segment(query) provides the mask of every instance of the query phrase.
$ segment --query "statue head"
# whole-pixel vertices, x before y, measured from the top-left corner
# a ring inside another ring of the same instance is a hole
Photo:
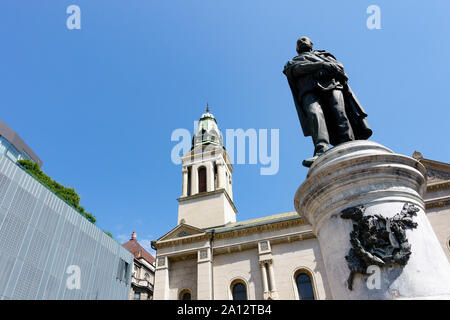
[[[308,37],[304,36],[302,36],[297,40],[297,44],[296,49],[297,53],[299,54],[303,52],[311,51],[313,47],[313,43],[312,42]]]

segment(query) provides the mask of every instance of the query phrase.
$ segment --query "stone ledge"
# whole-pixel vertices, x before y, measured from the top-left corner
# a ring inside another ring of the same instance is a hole
[[[198,193],[194,195],[187,196],[178,198],[177,201],[181,203],[182,202],[190,200],[197,199],[214,195],[218,194],[223,193],[232,207],[235,213],[237,213],[237,209],[235,206],[233,201],[226,191],[226,189],[221,188],[212,191],[202,192],[203,193]]]

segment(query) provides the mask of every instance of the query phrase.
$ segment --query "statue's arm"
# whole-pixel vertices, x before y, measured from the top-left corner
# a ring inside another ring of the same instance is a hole
[[[336,60],[335,59],[335,64],[338,68],[340,70],[343,72],[344,72],[344,67],[341,63]]]
[[[304,61],[306,62],[298,62],[291,66],[293,75],[296,76],[303,76],[305,75],[314,73],[318,71],[323,68],[324,64],[323,62],[310,62]]]

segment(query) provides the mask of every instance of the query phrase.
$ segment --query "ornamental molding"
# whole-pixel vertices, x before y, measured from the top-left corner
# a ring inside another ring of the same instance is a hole
[[[269,223],[256,226],[248,227],[244,227],[240,229],[231,230],[218,233],[215,234],[215,239],[221,239],[236,238],[244,236],[251,235],[257,233],[272,231],[289,228],[295,226],[308,225],[304,219],[304,218],[299,217],[283,221]]]
[[[310,239],[314,239],[317,237],[313,234],[312,230],[307,230],[309,231],[298,232],[281,235],[276,236],[266,239],[254,239],[246,241],[241,242],[237,242],[233,244],[227,244],[220,246],[214,246],[213,249],[214,255],[225,254],[229,254],[235,252],[239,252],[252,249],[258,249],[260,241],[270,241],[271,245],[286,243],[290,243],[296,241],[300,241]],[[260,256],[270,255],[270,252],[260,253]]]
[[[439,208],[443,207],[450,206],[450,197],[444,197],[440,198],[430,199],[425,202],[425,208],[426,210],[435,208]]]
[[[260,266],[265,266],[265,264],[269,264],[267,265],[273,264],[273,260],[271,257],[270,259],[266,259],[262,260],[259,261]]]
[[[211,235],[210,233],[206,233],[202,235],[196,235],[183,237],[179,238],[160,241],[158,241],[154,243],[154,247],[157,249],[165,248],[180,245],[182,245],[194,243],[211,239]]]
[[[447,181],[443,182],[439,182],[427,184],[427,188],[426,191],[429,192],[441,191],[448,190],[450,189],[450,181]]]

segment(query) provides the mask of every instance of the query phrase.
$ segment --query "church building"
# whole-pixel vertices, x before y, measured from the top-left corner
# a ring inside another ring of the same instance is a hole
[[[215,118],[208,110],[201,117],[193,138],[191,151],[182,156],[182,193],[178,200],[178,225],[151,244],[156,250],[156,267],[154,291],[154,299],[175,300],[260,300],[277,299],[294,300],[333,299],[331,293],[320,247],[311,225],[294,211],[243,221],[237,221],[236,216],[237,210],[233,201],[233,169]],[[450,259],[450,164],[424,159],[420,153],[416,152],[412,156],[426,167],[429,175],[425,200],[427,215],[446,255]]]

